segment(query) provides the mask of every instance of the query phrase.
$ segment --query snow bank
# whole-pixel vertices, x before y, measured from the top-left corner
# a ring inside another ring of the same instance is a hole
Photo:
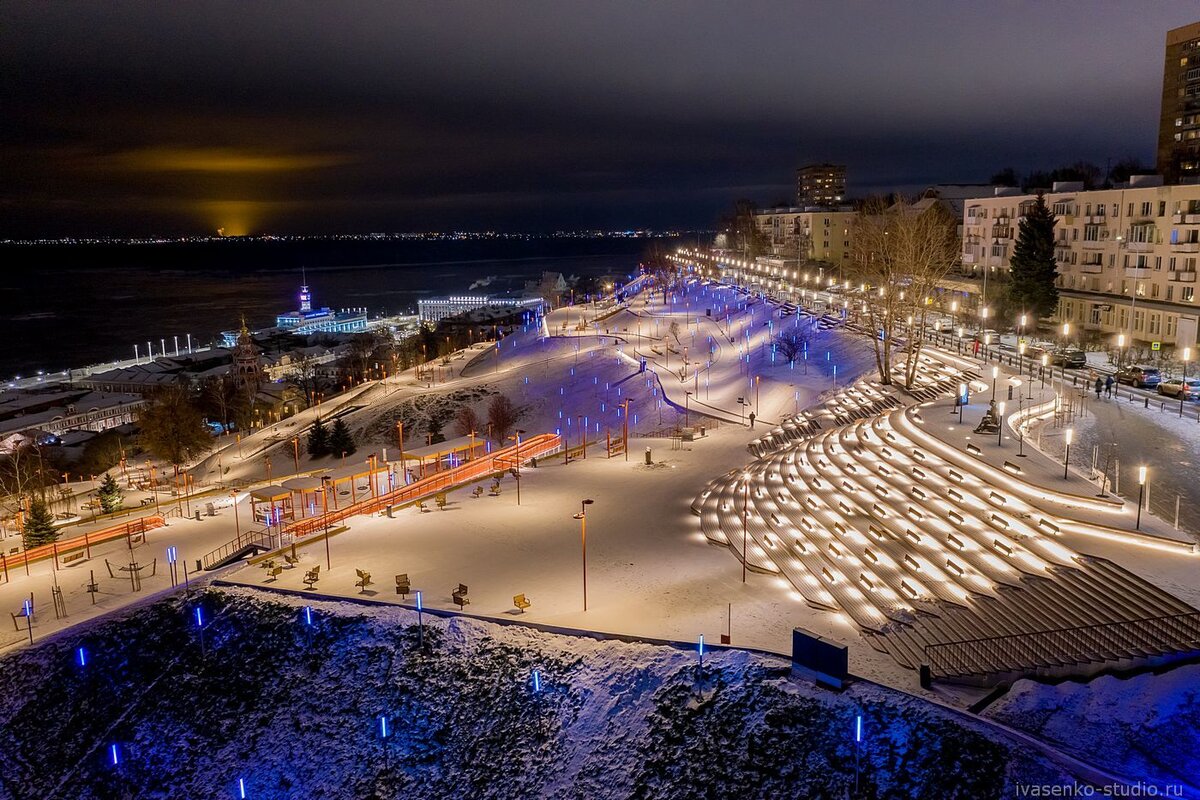
[[[268,597],[250,589],[226,589],[146,607],[0,660],[0,722],[4,754],[0,796],[95,798],[238,797],[240,779],[251,798],[516,798],[842,797],[855,780],[855,715],[862,714],[861,796],[898,798],[1007,797],[1013,776],[1057,775],[1046,763],[992,741],[922,701],[865,684],[836,695],[790,679],[787,661],[736,651],[709,653],[701,674],[695,651],[543,634],[524,628],[463,619],[424,619],[422,652],[414,613],[397,608],[313,602],[313,625],[307,626],[303,598]],[[194,614],[197,606],[204,617],[203,644]],[[388,718],[389,737],[381,737],[380,716]]]

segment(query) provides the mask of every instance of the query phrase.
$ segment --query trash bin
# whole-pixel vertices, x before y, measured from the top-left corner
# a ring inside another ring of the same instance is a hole
[[[699,433],[700,437],[704,437],[706,434],[706,430],[705,426],[701,425],[700,427],[699,425]]]
[[[194,517],[196,521],[200,521],[201,519],[201,513],[200,509],[196,509]]]
[[[647,446],[645,450],[645,465],[652,465],[652,452],[651,447]]]
[[[202,563],[201,559],[195,559],[195,572],[198,573],[203,570]]]

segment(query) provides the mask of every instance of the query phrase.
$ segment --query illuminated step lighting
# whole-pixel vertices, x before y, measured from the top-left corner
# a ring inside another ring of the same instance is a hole
[[[951,508],[947,513],[950,518],[957,524],[961,526],[965,524],[965,518],[961,514]]]
[[[904,562],[908,565],[913,569],[918,571],[921,569],[919,563],[911,556],[905,553],[903,557]]]
[[[947,558],[946,563],[947,568],[956,574],[961,577],[965,575],[965,573],[962,567],[952,560],[948,559]]]
[[[994,547],[998,550],[1009,556],[1013,555],[1013,549],[999,539],[995,539],[993,543]]]
[[[965,549],[965,543],[953,534],[953,533],[947,534],[947,539],[950,544],[956,548],[961,551]]]

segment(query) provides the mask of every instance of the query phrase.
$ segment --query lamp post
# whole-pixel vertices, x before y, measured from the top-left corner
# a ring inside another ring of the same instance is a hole
[[[1119,334],[1117,338],[1118,357],[1117,366],[1118,372],[1123,366],[1124,354],[1126,339],[1125,334]]]
[[[591,499],[585,499],[581,501],[581,511],[573,515],[573,518],[579,520],[581,524],[582,561],[583,573],[583,609],[586,613],[588,609],[587,600],[587,570],[586,547],[586,514],[587,506],[595,502]]]
[[[1041,366],[1040,373],[1041,389],[1044,389],[1045,385],[1045,369],[1048,363],[1048,355],[1044,353],[1041,357]]]
[[[327,559],[327,570],[331,570],[331,560],[329,540],[330,533],[328,503],[328,497],[329,487],[331,480],[330,476],[323,476],[321,479],[325,536],[324,536]]]
[[[520,471],[521,463],[519,451],[521,441],[520,437],[527,432],[517,428],[514,438],[516,446],[515,453],[515,465],[514,476],[516,483],[517,506],[521,505],[520,492]]]
[[[1147,466],[1140,466],[1138,471],[1139,489],[1137,513],[1135,528],[1140,530],[1140,522],[1145,488],[1147,475]]]
[[[1004,415],[1005,411],[1005,402],[1001,401],[998,405],[999,428],[998,433],[998,446],[1002,447]]]
[[[1068,469],[1070,448],[1073,438],[1073,429],[1068,428],[1065,432],[1064,472],[1064,480],[1068,478]]]
[[[747,472],[743,474],[744,493],[743,518],[743,547],[742,554],[743,558],[742,581],[745,585],[747,576],[747,565],[748,555],[747,551],[748,533],[748,502],[750,474]]]
[[[236,491],[231,491],[230,494],[235,520],[235,530],[237,539],[240,540],[240,523],[238,518],[237,501],[237,495]]]
[[[995,392],[998,375],[998,367],[992,367],[992,373],[991,400],[994,401],[995,399]]]
[[[959,411],[959,424],[963,424],[963,410],[968,398],[967,395],[967,383],[960,383],[958,387]]]
[[[1019,376],[1023,375],[1023,364],[1026,348],[1026,344],[1023,340],[1018,343],[1018,355],[1019,353],[1018,364]]]
[[[1191,356],[1191,348],[1184,347],[1182,355],[1183,369],[1183,378],[1180,389],[1180,399],[1179,416],[1182,417],[1184,407],[1184,403],[1188,395],[1187,374],[1187,366]]]

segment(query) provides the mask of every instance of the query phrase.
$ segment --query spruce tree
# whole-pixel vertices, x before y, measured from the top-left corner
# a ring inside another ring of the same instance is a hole
[[[105,473],[97,491],[97,495],[103,513],[111,513],[119,510],[122,506],[122,492],[116,479],[109,473]]]
[[[25,549],[51,543],[57,539],[58,531],[54,526],[54,520],[49,508],[43,499],[35,496],[31,502],[29,510],[25,517],[22,530]]]
[[[1033,206],[1019,223],[1018,236],[1010,263],[1011,267],[1008,294],[1012,306],[1032,315],[1034,320],[1054,314],[1058,303],[1058,294],[1055,284],[1058,274],[1054,251],[1054,233],[1055,217],[1047,205],[1043,194],[1039,193]]]
[[[320,417],[318,417],[310,428],[307,439],[306,448],[308,455],[313,458],[317,458],[325,456],[330,453],[330,438],[329,433],[324,426]]]
[[[352,455],[356,450],[356,445],[350,432],[343,419],[339,417],[335,422],[331,430],[329,438],[329,451],[333,456]]]

